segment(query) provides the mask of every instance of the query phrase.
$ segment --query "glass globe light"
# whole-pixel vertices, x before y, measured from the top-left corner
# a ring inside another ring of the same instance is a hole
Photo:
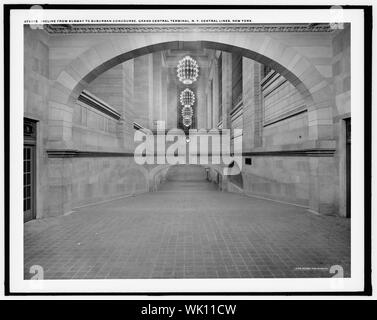
[[[183,122],[182,120],[184,126],[189,127],[192,123],[191,117],[189,118],[183,118]]]
[[[185,84],[191,84],[197,80],[199,73],[199,67],[197,63],[194,59],[189,56],[185,56],[184,58],[180,60],[177,66],[177,74],[179,81],[180,81]]]
[[[191,106],[194,105],[195,101],[195,95],[193,91],[191,89],[187,88],[183,90],[180,95],[180,103],[184,106],[189,105],[187,106]]]
[[[186,106],[183,107],[181,111],[183,117],[189,117],[191,118],[193,114],[193,110],[191,106],[186,105]]]

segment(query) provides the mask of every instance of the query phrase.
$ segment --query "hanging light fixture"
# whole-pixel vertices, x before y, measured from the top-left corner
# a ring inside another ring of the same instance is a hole
[[[191,89],[187,88],[181,92],[180,97],[180,101],[181,105],[186,106],[186,105],[190,106],[194,105],[195,101],[195,95],[193,91]]]
[[[182,121],[184,126],[188,127],[192,124],[192,120],[191,117],[187,118],[184,117]]]
[[[193,115],[193,110],[191,106],[186,105],[186,106],[183,107],[181,111],[183,117],[192,117]]]
[[[185,84],[191,84],[197,80],[199,73],[199,67],[197,63],[194,59],[189,56],[185,56],[184,58],[180,60],[177,66],[177,75],[180,81]]]

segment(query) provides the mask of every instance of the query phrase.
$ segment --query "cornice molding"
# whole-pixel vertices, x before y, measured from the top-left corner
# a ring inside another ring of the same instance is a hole
[[[293,157],[333,157],[336,150],[334,149],[305,149],[301,150],[287,150],[271,151],[267,151],[247,152],[241,154],[246,157],[257,156],[264,156]]]
[[[322,23],[320,24],[249,24],[245,25],[211,24],[200,25],[179,24],[161,25],[157,24],[149,25],[135,25],[113,24],[63,24],[47,24],[43,25],[44,29],[50,34],[59,34],[104,33],[169,33],[192,32],[241,32],[245,33],[266,32],[331,32],[335,31],[330,26],[330,24]]]
[[[68,149],[61,150],[55,149],[51,149],[46,151],[48,155],[48,158],[74,158],[78,157],[82,158],[95,157],[133,157],[135,153],[129,152],[117,152],[95,151],[84,151]]]
[[[246,152],[242,153],[243,157],[267,156],[288,157],[333,157],[336,150],[331,148],[318,148],[316,149],[305,149],[289,150],[267,151]],[[117,152],[95,151],[84,151],[67,149],[63,150],[51,149],[46,151],[49,158],[78,158],[111,157],[134,157],[134,154],[131,152]],[[213,156],[211,152],[208,156],[209,157]],[[159,155],[156,152],[154,155],[155,156]],[[200,152],[196,155],[200,156]],[[218,153],[217,156],[222,154]]]

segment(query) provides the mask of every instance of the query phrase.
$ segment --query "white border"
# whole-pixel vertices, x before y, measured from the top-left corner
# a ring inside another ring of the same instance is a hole
[[[30,10],[16,10],[11,12],[10,43],[10,62],[11,67],[10,78],[10,125],[10,240],[10,292],[38,292],[42,293],[55,292],[162,292],[272,292],[363,291],[364,231],[364,209],[364,151],[363,122],[364,90],[363,14],[362,10],[345,10],[344,14],[345,22],[351,22],[351,83],[352,137],[353,141],[352,154],[352,202],[351,255],[352,277],[342,282],[343,287],[334,287],[334,279],[208,279],[202,280],[190,279],[114,280],[46,280],[40,281],[23,280],[23,225],[22,192],[23,188],[22,173],[23,119],[23,94],[24,87],[23,54],[23,20],[30,18]],[[252,18],[255,23],[301,23],[332,21],[328,10],[228,10],[210,10],[210,19],[245,18]],[[164,11],[138,10],[94,11],[86,10],[46,10],[44,17],[50,19],[68,18],[97,19],[114,19],[140,17],[144,19],[165,18],[183,19],[188,16],[207,19],[209,11],[197,10],[168,10]]]

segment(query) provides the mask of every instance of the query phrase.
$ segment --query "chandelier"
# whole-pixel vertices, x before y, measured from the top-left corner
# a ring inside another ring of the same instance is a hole
[[[193,110],[191,106],[186,105],[186,106],[183,107],[181,111],[183,118],[187,117],[191,117],[190,118],[193,116]]]
[[[189,56],[185,56],[184,58],[180,60],[177,66],[177,75],[180,81],[185,84],[191,84],[196,81],[199,74],[199,68],[197,63],[194,59]]]
[[[193,91],[188,88],[187,88],[181,92],[180,97],[180,103],[184,106],[189,105],[187,106],[192,106],[195,102],[195,95]]]
[[[192,120],[191,117],[186,118],[185,116],[182,121],[184,126],[188,127],[192,124]]]

